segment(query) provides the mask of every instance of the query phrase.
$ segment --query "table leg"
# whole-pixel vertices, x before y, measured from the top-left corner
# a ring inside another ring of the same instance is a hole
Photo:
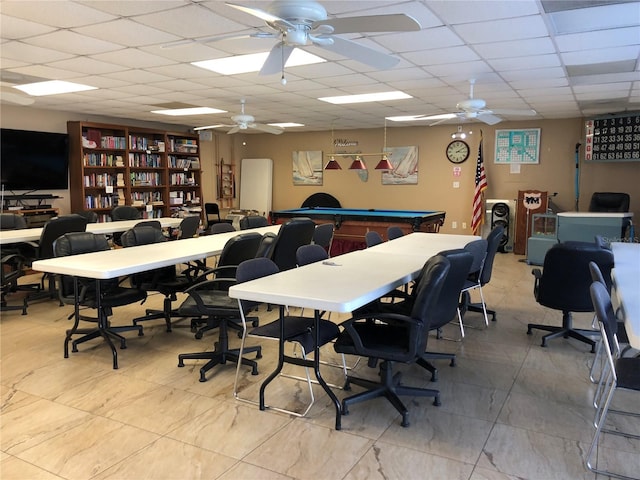
[[[261,385],[259,393],[259,406],[260,410],[265,410],[265,404],[264,393],[267,385],[279,375],[283,367],[284,361],[284,327],[285,307],[281,305],[279,308],[280,328],[279,343],[279,348],[278,363],[276,369],[265,379]]]
[[[321,313],[319,310],[315,310],[314,315],[315,337],[314,340],[315,345],[314,350],[314,355],[313,366],[316,377],[319,383],[332,401],[333,401],[336,412],[335,426],[336,430],[341,430],[341,406],[340,402],[321,375],[320,368],[320,352],[319,337]]]

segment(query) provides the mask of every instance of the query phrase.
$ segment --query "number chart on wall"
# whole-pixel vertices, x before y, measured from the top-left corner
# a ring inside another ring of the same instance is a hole
[[[595,118],[586,121],[585,130],[585,161],[602,162],[640,161],[640,112],[636,112]]]
[[[539,164],[540,135],[540,128],[533,129],[511,130],[496,130],[496,140],[495,163],[502,164]]]

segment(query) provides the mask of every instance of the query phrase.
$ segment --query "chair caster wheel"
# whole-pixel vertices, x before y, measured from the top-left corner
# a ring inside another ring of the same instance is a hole
[[[203,336],[203,332],[198,331],[195,335],[195,339],[202,339]]]

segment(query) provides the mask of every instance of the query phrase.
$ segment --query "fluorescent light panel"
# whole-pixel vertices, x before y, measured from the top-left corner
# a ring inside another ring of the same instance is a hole
[[[241,55],[205,61],[192,62],[192,65],[212,71],[224,75],[231,75],[243,73],[255,72],[260,70],[268,57],[269,52],[262,52],[253,54]],[[320,57],[296,48],[291,54],[284,67],[291,67],[326,62],[326,60]]]
[[[184,116],[193,115],[208,114],[225,113],[227,111],[208,107],[193,107],[191,108],[169,109],[155,110],[150,113],[161,114],[171,116]]]
[[[24,92],[32,96],[42,96],[77,92],[98,89],[96,87],[70,82],[55,80],[47,81],[13,86],[15,88]]]
[[[406,99],[413,98],[412,96],[400,91],[389,91],[387,92],[383,92],[364,94],[350,95],[318,98],[318,100],[334,104],[344,104],[359,103],[376,102],[392,100]]]

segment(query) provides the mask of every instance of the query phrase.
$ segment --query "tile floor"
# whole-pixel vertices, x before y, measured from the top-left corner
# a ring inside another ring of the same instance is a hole
[[[166,333],[161,321],[146,322],[144,337],[129,334],[128,349],[119,351],[120,369],[112,370],[109,350],[99,341],[82,345],[79,352],[63,359],[63,341],[70,307],[59,307],[55,301],[32,303],[27,317],[17,312],[1,313],[1,382],[0,479],[57,479],[307,479],[311,480],[398,479],[496,480],[513,479],[543,480],[592,479],[597,477],[585,469],[582,458],[592,437],[590,400],[595,387],[588,381],[589,347],[572,340],[553,340],[547,349],[539,346],[541,332],[526,336],[526,325],[529,321],[559,323],[561,314],[536,305],[532,292],[533,278],[521,257],[510,254],[498,255],[492,281],[485,290],[488,303],[498,311],[498,321],[485,328],[469,329],[463,342],[429,339],[429,348],[458,353],[457,367],[439,361],[440,380],[434,385],[418,366],[402,366],[404,383],[440,388],[442,405],[436,408],[428,398],[406,398],[412,425],[402,429],[399,415],[383,398],[352,406],[341,431],[334,430],[334,410],[317,389],[316,402],[306,418],[298,418],[233,399],[234,365],[219,366],[209,373],[207,382],[198,382],[198,370],[202,362],[188,361],[185,368],[177,368],[177,353],[209,349],[217,331],[208,332],[202,340],[195,340],[189,328],[175,328],[173,333]],[[615,438],[605,438],[599,452],[601,462],[637,477],[640,471],[640,442],[623,442]],[[267,390],[267,404],[301,409],[307,397],[303,383],[283,378]],[[260,361],[260,375],[253,377],[245,367],[240,380],[243,397],[256,399],[258,383],[274,366],[275,342],[263,341],[264,356]],[[126,323],[142,308],[138,305],[117,310],[113,323]],[[326,367],[326,379],[341,383],[340,371]],[[465,322],[482,327],[481,316],[470,312]],[[359,375],[377,376],[363,361],[358,367]],[[145,307],[162,305],[160,295],[150,297]],[[575,321],[588,327],[592,316],[582,315]],[[449,325],[445,334],[457,336],[458,326]],[[638,407],[637,396],[621,400]],[[263,319],[276,314],[263,311]]]

